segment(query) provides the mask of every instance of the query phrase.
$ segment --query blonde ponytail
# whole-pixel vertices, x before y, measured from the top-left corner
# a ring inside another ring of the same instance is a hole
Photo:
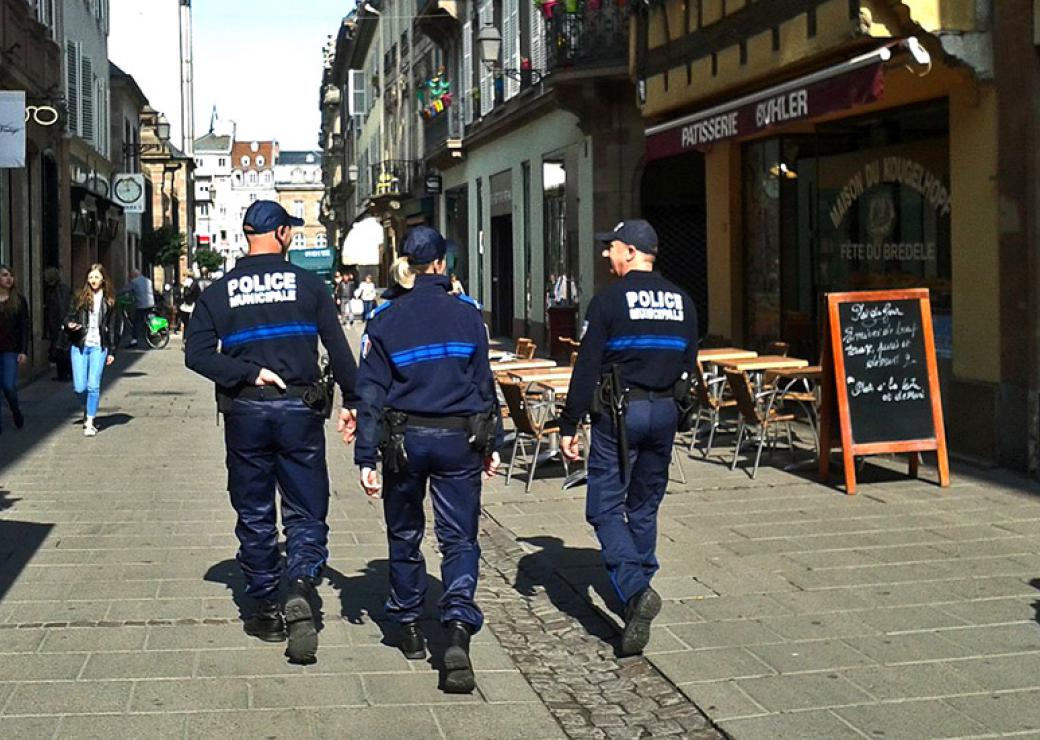
[[[393,281],[406,290],[411,290],[414,286],[416,277],[427,272],[429,264],[415,265],[409,263],[407,256],[402,256],[395,259],[390,268],[390,273]]]

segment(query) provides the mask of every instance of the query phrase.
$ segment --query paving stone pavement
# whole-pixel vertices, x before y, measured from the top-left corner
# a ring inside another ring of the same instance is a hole
[[[499,478],[485,489],[484,574],[480,595],[489,625],[473,642],[480,690],[468,698],[439,693],[433,665],[404,661],[384,636],[385,538],[380,507],[359,494],[347,449],[329,439],[333,482],[330,578],[322,587],[325,622],[317,666],[288,666],[279,646],[264,645],[242,634],[236,601],[242,598],[222,461],[222,430],[215,425],[211,390],[181,367],[177,343],[161,353],[124,353],[107,379],[97,439],[82,438],[69,388],[44,379],[22,392],[30,422],[20,434],[5,423],[0,447],[0,737],[208,737],[260,733],[267,737],[561,737],[720,736],[710,723],[735,738],[948,737],[1040,736],[1040,488],[1007,473],[954,466],[954,485],[947,490],[868,464],[859,496],[848,497],[765,462],[756,482],[712,458],[683,460],[687,484],[672,483],[661,513],[658,589],[666,601],[645,659],[615,659],[614,602],[593,535],[584,521],[584,490],[560,491],[561,471],[546,465],[529,494]],[[437,563],[432,542],[425,548],[434,577]]]
[[[479,690],[471,696],[449,696],[438,690],[436,669],[444,648],[435,619],[427,622],[433,661],[407,662],[392,645],[394,634],[381,609],[386,590],[385,531],[380,507],[360,494],[349,452],[328,429],[332,479],[330,565],[322,588],[324,620],[318,664],[306,667],[288,665],[281,646],[264,644],[242,634],[238,605],[246,602],[235,558],[234,517],[225,493],[222,429],[216,425],[211,386],[184,370],[177,340],[166,351],[123,354],[106,376],[97,438],[82,438],[76,402],[67,386],[42,379],[22,391],[28,426],[17,434],[7,422],[0,450],[0,738],[225,737],[230,733],[299,738],[357,737],[528,738],[678,736],[719,737],[692,703],[644,660],[615,661],[610,644],[586,633],[583,624],[556,609],[542,584],[527,584],[524,597],[516,591],[517,568],[524,553],[495,520],[485,520],[485,574],[478,597],[488,610],[489,626],[472,643]],[[428,532],[427,559],[433,580],[429,603],[435,605],[439,592],[437,550]],[[609,636],[610,628],[600,620],[598,631]],[[586,623],[599,620],[589,608]]]

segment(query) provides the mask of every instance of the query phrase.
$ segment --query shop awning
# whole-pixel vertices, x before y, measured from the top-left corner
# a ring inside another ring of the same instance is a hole
[[[355,223],[344,239],[342,247],[341,263],[345,265],[380,265],[380,249],[384,242],[384,228],[377,218],[369,217]]]
[[[695,150],[702,150],[717,142],[754,135],[765,130],[797,121],[814,118],[878,100],[884,96],[883,63],[892,57],[891,47],[899,42],[889,42],[870,53],[797,79],[670,121],[646,129],[648,159],[660,159]]]

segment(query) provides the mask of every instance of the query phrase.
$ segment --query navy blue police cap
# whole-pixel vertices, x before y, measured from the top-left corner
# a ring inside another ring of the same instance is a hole
[[[416,264],[421,265],[430,263],[445,258],[447,247],[445,239],[437,230],[427,226],[419,226],[410,230],[400,250],[400,254],[407,257],[410,264]]]
[[[655,256],[658,252],[658,237],[656,231],[647,221],[640,219],[632,219],[620,222],[613,231],[596,233],[595,237],[597,241],[608,244],[617,241],[630,245],[638,250]]]
[[[290,216],[286,210],[277,202],[268,200],[257,200],[250,205],[243,218],[243,232],[250,235],[266,234],[273,231],[282,226],[302,227],[306,222],[302,219]]]

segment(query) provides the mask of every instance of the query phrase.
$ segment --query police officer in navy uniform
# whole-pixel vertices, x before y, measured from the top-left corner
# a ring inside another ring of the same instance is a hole
[[[428,576],[420,547],[425,526],[423,503],[429,482],[437,536],[441,550],[444,593],[439,603],[441,621],[448,634],[444,682],[446,692],[470,693],[476,685],[469,653],[470,637],[482,627],[483,615],[475,600],[480,551],[477,541],[482,473],[490,478],[498,468],[501,425],[488,354],[488,341],[479,304],[467,296],[452,296],[450,280],[445,276],[445,238],[435,230],[421,225],[409,232],[392,270],[401,289],[394,300],[384,302],[371,313],[362,343],[358,382],[358,432],[355,456],[365,493],[376,498],[382,493],[389,540],[390,593],[386,606],[389,617],[401,625],[401,650],[408,659],[422,660],[426,655],[425,637],[418,623],[423,611]],[[383,480],[376,471],[380,456],[383,463]]]
[[[286,653],[293,663],[314,663],[317,646],[314,599],[316,587],[327,559],[329,483],[326,461],[324,428],[325,412],[331,408],[330,387],[319,381],[318,338],[326,348],[333,375],[342,392],[345,408],[339,413],[338,428],[348,444],[354,438],[356,365],[344,335],[332,300],[321,278],[286,261],[285,254],[292,240],[292,228],[304,225],[301,219],[291,217],[277,202],[260,200],[249,206],[242,223],[250,250],[229,273],[211,285],[197,301],[187,336],[186,366],[216,383],[218,407],[224,415],[228,487],[232,504],[238,516],[236,534],[241,544],[237,558],[246,579],[246,592],[258,602],[256,612],[245,621],[245,632],[268,642],[289,640]],[[276,487],[281,493],[281,516],[286,538],[286,561],[284,567],[278,550]],[[283,607],[278,597],[284,569],[290,586]]]
[[[620,223],[613,232],[597,234],[596,239],[609,245],[603,252],[619,280],[595,295],[588,308],[582,340],[561,421],[561,446],[568,459],[577,460],[579,451],[576,429],[605,385],[616,386],[592,413],[586,517],[596,532],[610,579],[625,608],[621,655],[639,654],[650,639],[650,624],[660,611],[661,598],[649,584],[659,566],[655,555],[658,510],[666,490],[671,453],[679,416],[677,400],[688,397],[698,342],[695,306],[685,292],[652,270],[659,246],[653,226],[639,219]],[[608,412],[612,403],[620,419]]]

